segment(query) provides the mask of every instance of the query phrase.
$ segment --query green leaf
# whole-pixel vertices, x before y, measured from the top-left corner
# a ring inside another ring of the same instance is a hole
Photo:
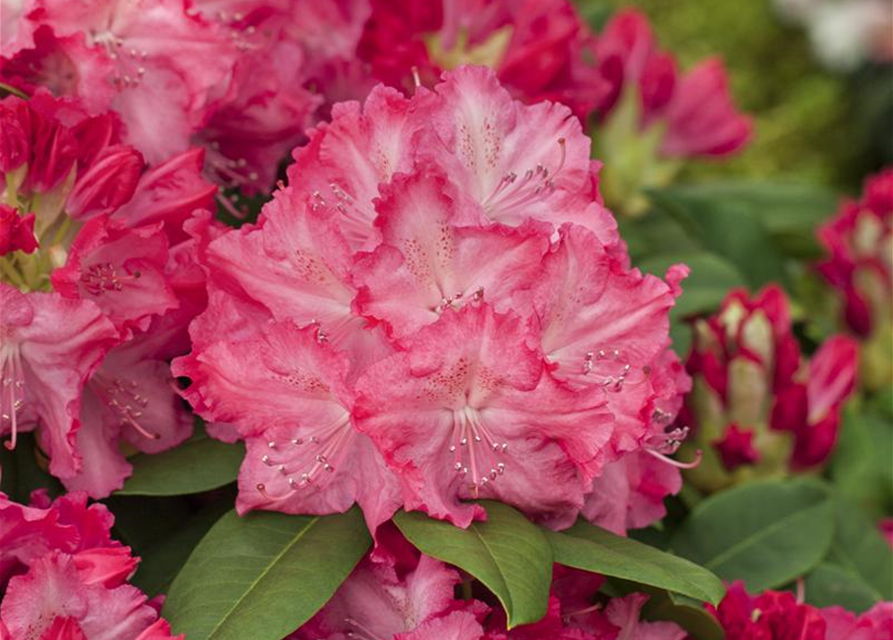
[[[38,464],[38,456],[46,458],[37,445],[34,433],[19,433],[16,449],[10,451],[4,446],[0,446],[0,490],[7,494],[13,500],[25,504],[29,503],[31,491],[45,487],[52,498],[65,493],[64,489],[57,479],[52,476]]]
[[[893,600],[893,552],[872,521],[854,504],[838,499],[835,503],[835,533],[828,559],[850,575],[853,581],[861,581],[872,595],[874,602]]]
[[[779,587],[806,573],[822,560],[830,546],[834,532],[833,505],[828,490],[820,483],[808,480],[784,482],[769,480],[749,483],[715,494],[698,505],[675,534],[671,546],[675,552],[709,569],[725,580],[742,579],[751,592]]]
[[[713,311],[718,307],[730,288],[744,286],[746,281],[739,270],[732,264],[720,256],[706,252],[667,253],[652,257],[637,264],[640,269],[656,275],[663,276],[669,266],[679,263],[688,265],[692,272],[682,283],[683,293],[677,301],[674,311],[677,316],[681,317]]]
[[[563,532],[546,532],[552,546],[555,562],[568,566],[608,576],[621,578],[686,595],[699,600],[719,604],[725,592],[722,582],[711,572],[689,561],[634,540],[616,535],[596,526],[581,521]]]
[[[830,474],[837,491],[857,503],[877,518],[893,510],[893,454],[893,431],[890,420],[874,411],[849,403],[844,412],[839,441],[830,464]]]
[[[235,481],[245,452],[244,445],[223,443],[208,436],[203,429],[197,427],[196,432],[189,440],[175,448],[159,454],[139,454],[129,459],[133,467],[133,474],[115,495],[130,496],[140,495],[149,496],[167,496],[199,493],[220,487]]]
[[[645,588],[645,591],[651,596],[642,609],[642,616],[649,620],[662,620],[674,622],[689,633],[695,640],[724,640],[725,634],[723,628],[714,616],[706,610],[701,602],[669,592]]]
[[[166,592],[194,549],[211,528],[229,509],[231,502],[221,501],[212,504],[185,520],[180,528],[139,551],[141,562],[132,583],[151,597]]]
[[[191,640],[280,640],[308,620],[326,603],[364,555],[371,543],[361,512],[356,507],[343,514],[322,517],[292,516],[270,512],[256,512],[240,517],[233,511],[223,516],[200,542],[175,580],[165,602],[163,614],[170,622],[175,633],[183,633]]]
[[[840,197],[831,190],[817,185],[788,183],[713,182],[688,185],[678,185],[650,193],[657,205],[684,211],[700,222],[714,215],[720,218],[737,215],[758,222],[772,238],[773,244],[792,257],[811,259],[822,254],[815,237],[815,227],[835,212]],[[761,261],[765,254],[763,247],[751,247],[759,253]],[[756,268],[761,266],[752,261]]]
[[[544,533],[513,508],[498,502],[482,501],[487,511],[487,521],[473,522],[468,529],[460,529],[446,522],[432,519],[418,512],[398,512],[394,519],[401,532],[422,552],[463,569],[484,584],[498,598],[505,610],[509,627],[535,622],[546,616],[553,560],[551,547]]]
[[[823,562],[807,575],[804,582],[804,589],[806,602],[817,607],[841,606],[849,611],[860,612],[867,610],[877,602],[876,595],[864,582],[842,567],[828,562]]]

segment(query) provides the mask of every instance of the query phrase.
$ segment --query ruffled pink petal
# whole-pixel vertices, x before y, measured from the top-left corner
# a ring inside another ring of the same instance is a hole
[[[152,168],[141,176],[132,198],[112,215],[113,220],[129,227],[165,221],[165,229],[172,241],[186,239],[181,227],[196,209],[214,209],[214,196],[218,187],[201,177],[204,158],[204,150],[193,148],[179,154]]]
[[[331,123],[321,126],[313,133],[309,145],[295,152],[295,163],[288,170],[289,183],[312,197],[319,206],[326,203],[340,211],[336,222],[352,250],[371,250],[378,243],[379,235],[373,224],[376,215],[373,205],[380,183],[389,181],[394,173],[411,171],[419,131],[427,121],[427,101],[420,95],[410,101],[394,90],[379,86],[372,90],[362,107],[354,102],[340,103],[333,108]]]
[[[133,229],[121,228],[102,216],[88,222],[74,240],[65,267],[55,270],[52,277],[54,288],[67,298],[79,298],[92,301],[123,331],[146,330],[152,317],[176,308],[178,301],[166,278],[165,268],[168,256],[168,241],[161,225],[145,226]]]
[[[75,437],[79,425],[78,418],[81,390],[92,371],[98,366],[105,354],[118,340],[118,333],[110,321],[104,317],[97,306],[89,301],[64,299],[57,294],[32,293],[26,295],[4,284],[0,284],[1,320],[5,330],[0,377],[14,381],[5,387],[0,404],[3,414],[11,416],[21,409],[25,426],[33,427],[39,420],[40,426],[38,433],[41,445],[50,457],[50,472],[61,478],[73,477],[81,467]],[[5,419],[0,426],[0,433],[14,435],[12,419]]]
[[[547,226],[529,223],[518,229],[489,224],[481,226],[457,226],[466,221],[474,223],[476,216],[462,211],[455,194],[438,175],[417,172],[411,176],[396,177],[391,185],[383,188],[383,196],[376,206],[380,216],[376,223],[382,231],[383,244],[354,268],[354,279],[362,288],[357,302],[361,313],[386,322],[394,338],[404,338],[420,328],[437,320],[443,310],[486,299],[498,312],[510,309],[512,292],[530,285],[538,271],[541,258],[548,249],[550,232]]]
[[[155,621],[157,612],[145,604],[146,597],[137,589],[126,584],[109,590],[101,584],[89,584],[85,582],[72,557],[53,552],[33,562],[28,573],[11,579],[0,609],[0,616],[14,638],[41,638],[57,618],[72,618],[84,635],[91,640],[132,640]]]
[[[446,612],[453,602],[453,592],[460,579],[458,573],[433,558],[422,556],[417,567],[401,579],[388,564],[377,564],[367,559],[349,577],[312,623],[317,629],[317,637],[328,634],[349,633],[365,634],[371,637],[392,638],[399,634],[412,631],[428,620]]]
[[[585,214],[588,202],[586,198],[590,172],[590,144],[579,123],[564,106],[546,102],[526,107],[513,100],[500,85],[493,71],[484,67],[465,66],[443,75],[444,82],[434,87],[438,98],[433,111],[430,131],[420,150],[420,155],[440,166],[470,199],[480,204],[488,217],[495,221],[515,226],[530,218],[551,222],[557,226],[563,222],[598,223],[598,216]]]
[[[358,384],[357,417],[359,429],[371,436],[401,479],[407,493],[406,506],[466,527],[481,509],[460,500],[488,496],[512,504],[547,522],[566,522],[582,504],[583,477],[595,473],[602,462],[601,451],[611,434],[610,415],[605,412],[603,396],[598,390],[574,392],[559,386],[544,370],[539,354],[524,345],[530,337],[518,317],[495,314],[490,306],[483,303],[445,312],[439,321],[420,330],[408,344],[407,349],[371,367]]]

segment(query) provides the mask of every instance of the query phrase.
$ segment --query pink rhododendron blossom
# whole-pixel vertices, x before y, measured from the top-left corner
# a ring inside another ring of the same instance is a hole
[[[826,636],[826,623],[820,610],[798,602],[793,594],[789,592],[766,591],[756,596],[749,595],[741,582],[735,582],[730,586],[726,596],[715,611],[715,615],[725,631],[727,640],[751,640],[755,638],[770,640],[779,640],[791,638],[806,640],[836,640],[838,636]]]
[[[35,219],[34,214],[20,215],[17,210],[5,204],[0,204],[0,257],[16,251],[21,251],[25,253],[33,253],[38,244],[33,231]]]
[[[2,385],[0,396],[0,436],[9,436],[6,446],[14,449],[18,432],[37,429],[39,442],[51,459],[50,471],[59,478],[73,477],[82,466],[75,442],[80,425],[79,410],[81,392],[89,376],[98,367],[108,350],[119,342],[118,332],[95,304],[85,300],[66,300],[56,293],[25,293],[0,282],[0,378]]]
[[[121,487],[130,470],[118,445],[122,436],[139,450],[154,453],[174,446],[190,435],[191,419],[176,394],[166,360],[187,350],[186,325],[205,306],[204,274],[197,262],[197,242],[187,227],[200,225],[189,218],[194,208],[211,204],[214,187],[200,178],[201,152],[188,152],[145,172],[139,153],[119,143],[121,124],[113,114],[90,115],[81,101],[54,98],[42,89],[28,100],[7,97],[0,108],[26,135],[4,178],[4,206],[20,227],[34,225],[29,244],[18,228],[14,246],[0,258],[2,262],[2,416],[0,436],[10,436],[6,446],[14,448],[18,431],[36,429],[40,446],[50,458],[50,471],[70,489],[83,489],[100,498]]]
[[[486,497],[500,499],[538,517],[568,526],[581,505],[584,483],[600,471],[613,423],[603,393],[594,388],[574,391],[561,386],[545,369],[541,356],[526,345],[531,336],[516,314],[499,314],[487,303],[467,305],[460,311],[447,310],[439,321],[419,331],[405,350],[373,366],[359,382],[358,427],[375,441],[403,482],[407,506],[466,527],[481,508],[459,500]]]
[[[861,347],[863,381],[870,389],[879,389],[893,382],[893,368],[889,356],[893,343],[893,317],[891,313],[893,282],[893,181],[893,169],[888,168],[866,180],[862,196],[858,201],[845,201],[836,216],[819,229],[818,237],[830,255],[818,265],[818,269],[830,285],[838,291],[843,303],[843,317],[849,330],[863,341]]]
[[[352,573],[322,610],[293,636],[294,640],[351,637],[352,633],[360,637],[383,638],[436,638],[431,628],[427,626],[427,634],[421,632],[427,622],[443,617],[464,604],[454,601],[454,588],[460,581],[459,573],[437,560],[424,555],[419,558],[415,567],[401,576],[390,563],[376,563],[367,558]],[[447,629],[452,626],[462,626],[462,619],[445,625]],[[418,630],[416,637],[402,635]],[[475,621],[479,638],[481,634],[480,624]]]
[[[596,67],[591,60],[594,37],[571,3],[565,0],[539,0],[480,2],[473,0],[439,0],[422,5],[404,0],[373,0],[371,17],[367,23],[358,51],[360,57],[369,63],[373,77],[391,86],[411,92],[414,72],[426,87],[435,84],[441,73],[465,64],[487,65],[495,70],[500,82],[519,100],[532,104],[546,99],[569,105],[580,119],[584,120],[599,100],[603,87]]]
[[[696,323],[694,346],[686,367],[694,379],[694,390],[687,400],[684,419],[695,429],[695,442],[704,449],[705,463],[690,472],[690,478],[704,489],[714,490],[747,475],[772,474],[822,465],[836,446],[842,405],[854,390],[858,358],[855,341],[843,336],[830,337],[808,361],[801,356],[798,344],[792,333],[787,299],[779,287],[769,286],[752,298],[742,291],[731,291],[716,315]]]
[[[688,380],[669,355],[668,316],[686,269],[674,266],[665,281],[633,271],[611,214],[601,204],[587,140],[567,109],[546,102],[529,107],[512,100],[491,70],[463,66],[431,90],[420,88],[410,99],[384,86],[374,89],[363,106],[350,102],[333,107],[333,121],[316,129],[289,169],[290,186],[279,189],[255,223],[210,239],[200,252],[208,277],[209,307],[190,327],[193,353],[174,361],[174,372],[192,380],[184,395],[209,422],[227,424],[220,437],[245,439],[249,450],[240,475],[239,509],[268,508],[294,513],[342,511],[358,501],[373,529],[402,505],[466,526],[484,510],[463,501],[482,496],[500,499],[557,528],[573,523],[604,467],[626,454],[651,451],[617,475],[634,516],[621,507],[617,530],[648,524],[661,513],[661,498],[678,490],[678,474],[663,456],[676,450],[668,430]]]
[[[860,614],[855,614],[837,606],[824,608],[819,611],[826,623],[826,631],[825,640],[888,640],[893,637],[893,602],[879,602],[870,609]]]
[[[130,555],[130,550],[111,538],[110,532],[114,519],[104,506],[96,504],[87,506],[85,493],[73,493],[51,502],[45,493],[35,492],[30,507],[16,504],[0,493],[0,582],[6,586],[0,609],[0,630],[12,639],[29,638],[72,640],[83,638],[117,640],[173,640],[169,627],[143,593],[125,582],[135,570],[138,560]]]
[[[718,60],[707,60],[680,78],[673,55],[659,51],[646,16],[634,10],[625,9],[614,15],[598,38],[595,51],[600,73],[609,88],[597,107],[601,120],[607,120],[628,94],[633,97],[641,128],[660,122],[667,128],[659,145],[660,153],[667,156],[727,155],[740,149],[750,139],[751,125],[749,118],[738,113],[729,94],[725,70]]]

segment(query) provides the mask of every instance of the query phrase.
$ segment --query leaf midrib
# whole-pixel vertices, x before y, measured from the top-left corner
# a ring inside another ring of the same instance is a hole
[[[271,569],[296,543],[300,541],[309,530],[319,522],[320,517],[316,516],[303,528],[301,532],[290,541],[268,564],[263,572],[251,582],[249,586],[233,604],[232,606],[214,627],[206,637],[206,640],[211,640],[238,608],[245,599],[257,586],[260,581],[269,573]]]
[[[472,524],[471,528],[475,533],[489,555],[495,567],[502,582],[502,586],[509,603],[503,602],[503,606],[506,610],[507,617],[510,624],[513,617],[514,608],[514,604],[510,590],[505,575],[501,566],[497,560],[495,555],[481,533],[478,526]]]
[[[617,551],[604,543],[581,536],[576,536],[562,532],[555,532],[560,535],[564,535],[595,546],[610,553],[620,554],[629,559],[630,563],[634,563],[638,569],[644,568],[653,571],[663,572],[666,582],[670,582],[669,578],[674,578],[683,584],[686,591],[680,591],[679,589],[662,584],[642,583],[661,589],[710,602],[713,602],[708,589],[701,587],[699,583],[690,579],[686,573],[675,574],[662,568],[659,564],[654,564],[642,561],[625,551]],[[666,554],[677,560],[690,563],[696,568],[698,565],[682,557]],[[579,567],[586,570],[592,569]]]
[[[746,538],[734,544],[723,552],[719,554],[712,559],[704,563],[704,567],[712,569],[726,561],[743,549],[752,546],[753,542],[761,540],[770,535],[786,524],[789,520],[800,517],[807,512],[818,509],[827,505],[827,500],[788,515],[772,523],[768,526],[759,530],[755,535]]]

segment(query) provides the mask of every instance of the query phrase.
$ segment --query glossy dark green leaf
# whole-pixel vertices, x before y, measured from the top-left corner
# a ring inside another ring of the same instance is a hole
[[[139,454],[129,459],[133,467],[133,474],[115,495],[130,496],[140,495],[151,496],[167,496],[199,493],[220,487],[235,481],[245,452],[244,445],[223,443],[210,437],[202,429],[198,429],[191,439],[175,448],[159,454]]]
[[[866,610],[877,602],[876,595],[866,583],[844,568],[829,562],[823,562],[807,575],[804,581],[804,590],[806,602],[817,607],[840,606],[850,611],[859,612]]]
[[[800,258],[817,258],[821,253],[815,238],[815,227],[834,213],[840,197],[834,191],[817,185],[788,183],[712,182],[693,185],[677,185],[651,193],[652,198],[658,205],[684,211],[699,223],[713,216],[717,218],[739,215],[758,222],[771,237],[774,245],[788,255]],[[705,239],[708,243],[716,239],[714,234]],[[751,261],[755,268],[764,268],[755,261]],[[765,253],[760,250],[761,259]]]
[[[608,576],[621,578],[685,595],[699,600],[718,604],[725,592],[722,582],[711,572],[691,562],[629,538],[618,536],[599,527],[581,521],[563,532],[546,532],[553,549],[554,561],[564,565]]]
[[[487,513],[487,522],[473,522],[468,529],[460,529],[446,522],[432,519],[418,512],[399,512],[393,519],[404,535],[422,552],[461,568],[479,580],[498,598],[506,611],[509,627],[537,621],[546,615],[553,560],[551,547],[544,533],[513,508],[498,502],[482,501]]]
[[[674,622],[689,633],[694,640],[723,640],[725,635],[722,627],[716,619],[704,606],[701,602],[670,592],[644,589],[651,596],[642,611],[642,616],[649,620],[664,620]]]
[[[850,404],[845,410],[841,426],[839,441],[830,464],[830,474],[837,491],[858,504],[878,519],[893,510],[893,432],[890,420],[876,410],[871,410],[864,406],[860,407]]]
[[[164,605],[163,614],[170,622],[175,633],[183,633],[191,640],[280,640],[304,623],[325,604],[363,556],[371,543],[361,512],[355,508],[343,514],[322,517],[294,516],[271,512],[251,513],[243,518],[231,511],[220,519],[197,546],[174,581]]]
[[[151,597],[166,592],[194,549],[211,528],[228,510],[231,502],[220,501],[207,507],[187,518],[181,520],[177,529],[164,537],[156,538],[153,543],[138,551],[141,562],[132,583]]]
[[[671,546],[673,551],[709,569],[725,580],[743,580],[750,592],[779,587],[807,573],[821,561],[830,547],[834,531],[834,506],[827,488],[818,482],[807,480],[750,482],[716,494],[700,503],[675,533]]]
[[[878,531],[873,520],[869,518],[854,504],[841,499],[835,501],[835,516],[836,524],[834,537],[827,560],[836,565],[850,577],[849,582],[862,584],[875,602],[893,600],[893,551]]]
[[[50,496],[54,497],[64,493],[64,489],[57,479],[50,475],[38,462],[38,457],[46,459],[38,447],[33,433],[19,433],[16,449],[10,451],[0,444],[0,489],[14,500],[21,503],[29,503],[31,492],[37,489],[47,489]]]

